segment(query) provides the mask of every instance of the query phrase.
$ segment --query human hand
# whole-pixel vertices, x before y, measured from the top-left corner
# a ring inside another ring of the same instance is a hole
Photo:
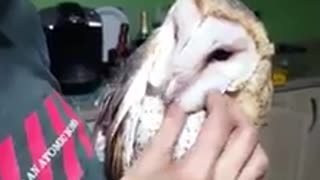
[[[182,109],[174,104],[170,106],[166,115],[165,119],[159,132],[150,145],[144,152],[142,156],[127,173],[122,179],[125,180],[147,180],[151,179],[156,180],[253,180],[259,180],[263,178],[268,166],[268,159],[258,140],[258,134],[257,130],[233,102],[227,97],[215,92],[209,93],[207,104],[208,116],[194,146],[189,150],[183,158],[175,161],[170,160],[174,144],[184,124],[185,115]]]

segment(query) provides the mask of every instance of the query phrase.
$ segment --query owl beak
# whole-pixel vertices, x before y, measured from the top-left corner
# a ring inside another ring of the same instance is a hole
[[[186,82],[187,78],[185,78],[184,77],[185,81],[184,80],[180,78],[174,78],[174,79],[170,81],[167,88],[163,98],[166,103],[170,103],[178,98],[186,89],[189,85],[189,84],[191,82],[187,81]]]

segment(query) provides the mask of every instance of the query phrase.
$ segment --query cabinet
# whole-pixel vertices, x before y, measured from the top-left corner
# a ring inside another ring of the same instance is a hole
[[[262,144],[266,151],[269,157],[270,163],[270,168],[266,180],[295,180],[299,169],[299,155],[301,151],[304,138],[305,122],[304,124],[305,119],[309,118],[308,112],[296,111],[293,106],[298,103],[293,102],[296,98],[292,98],[294,93],[281,93],[274,96],[272,109],[269,116],[269,125],[261,130],[261,140]],[[306,106],[307,102],[304,101],[299,103],[302,106]]]
[[[300,158],[300,166],[298,174],[298,180],[320,180],[320,131],[319,112],[320,108],[319,110],[318,102],[320,102],[320,89],[313,89],[306,91],[308,92],[306,96],[308,96],[310,100],[311,106],[312,119],[308,122],[309,126],[305,134],[302,146],[302,150]]]
[[[320,88],[315,88],[313,89],[306,89],[295,91],[284,92],[275,94],[272,109],[269,116],[270,122],[268,126],[261,130],[261,141],[270,159],[270,167],[266,180],[320,180],[320,125],[318,122],[319,111],[316,103],[320,100]]]

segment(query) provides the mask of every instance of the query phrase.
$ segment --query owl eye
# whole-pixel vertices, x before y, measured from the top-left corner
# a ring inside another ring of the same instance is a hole
[[[215,50],[209,55],[207,59],[208,63],[215,61],[225,61],[229,59],[230,59],[230,57],[235,53],[233,52],[232,51],[220,48]]]

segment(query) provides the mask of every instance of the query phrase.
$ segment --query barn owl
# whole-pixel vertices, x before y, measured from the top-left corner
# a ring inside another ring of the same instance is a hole
[[[193,144],[206,116],[204,105],[206,94],[211,90],[216,90],[226,94],[236,101],[252,122],[259,128],[266,123],[266,116],[271,104],[273,91],[271,76],[271,59],[274,53],[274,45],[269,39],[266,31],[263,25],[243,3],[237,0],[176,0],[170,8],[162,25],[156,29],[144,44],[136,50],[128,60],[129,64],[118,75],[118,84],[112,92],[101,109],[101,113],[95,127],[96,137],[95,146],[105,164],[107,178],[116,180],[120,178],[132,165],[146,146],[152,139],[159,129],[168,103],[176,100],[188,115],[184,128],[178,139],[172,155],[173,159],[181,158]]]

